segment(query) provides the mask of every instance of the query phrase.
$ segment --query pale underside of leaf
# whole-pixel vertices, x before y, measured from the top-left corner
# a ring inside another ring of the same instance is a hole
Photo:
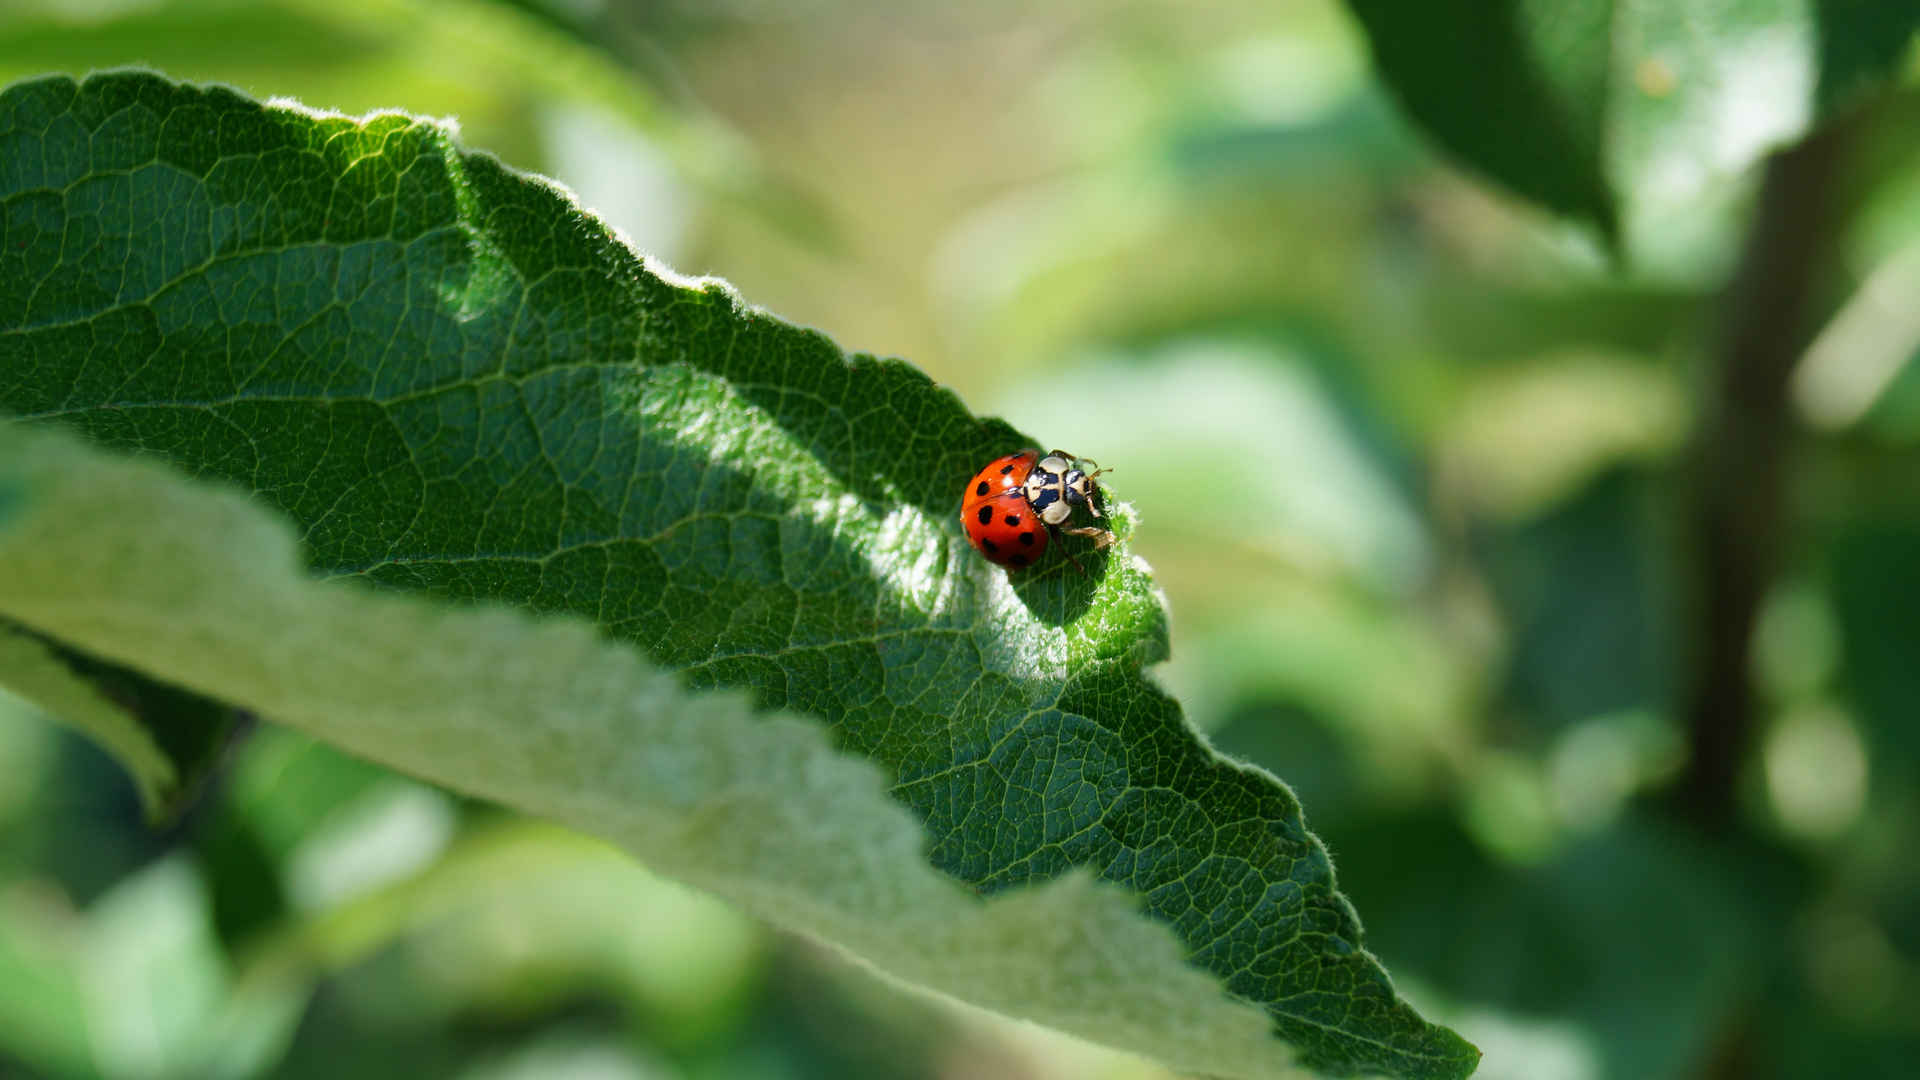
[[[305,576],[291,530],[242,496],[188,481],[153,463],[120,461],[62,436],[0,424],[0,488],[24,495],[25,508],[0,529],[0,612],[127,664],[161,672],[406,772],[610,837],[659,870],[713,891],[776,924],[816,935],[908,983],[1217,1076],[1293,1076],[1261,1010],[1223,995],[1214,979],[1191,967],[1167,929],[1142,917],[1127,892],[1079,873],[982,899],[925,863],[923,832],[868,761],[834,750],[814,721],[758,713],[735,691],[686,692],[675,678],[578,620],[493,609],[456,609]]]

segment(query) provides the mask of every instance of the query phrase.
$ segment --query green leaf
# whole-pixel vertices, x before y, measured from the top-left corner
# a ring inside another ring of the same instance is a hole
[[[190,804],[199,784],[216,763],[240,716],[225,704],[99,660],[0,621],[0,684],[78,729],[112,752],[132,776],[150,822],[170,821]]]
[[[1827,572],[1833,592],[1834,611],[1841,637],[1842,679],[1875,745],[1875,770],[1886,774],[1920,773],[1920,735],[1913,722],[1915,701],[1920,699],[1920,677],[1910,661],[1920,647],[1920,630],[1909,615],[1920,600],[1920,568],[1910,556],[1920,542],[1920,529],[1910,520],[1867,517],[1843,530],[1832,546]]]
[[[1415,5],[1388,0],[1349,0],[1371,40],[1378,68],[1413,118],[1453,154],[1518,194],[1557,212],[1590,221],[1611,239],[1636,220],[1710,193],[1770,150],[1808,134],[1898,69],[1920,24],[1920,9],[1899,0],[1738,0],[1732,3],[1628,3],[1621,0],[1453,0]]]
[[[0,1034],[11,1066],[29,1074],[70,1077],[96,1076],[86,1018],[86,991],[73,959],[84,936],[71,912],[28,889],[14,887],[0,894]]]
[[[842,354],[829,340],[746,307],[721,283],[682,281],[642,261],[554,187],[457,148],[435,123],[389,113],[353,121],[123,73],[22,83],[0,95],[0,406],[240,487],[296,522],[307,572],[435,597],[441,605],[302,582],[292,544],[251,505],[57,445],[18,441],[8,453],[26,519],[0,540],[0,612],[61,642],[240,705],[397,768],[616,838],[657,868],[846,947],[910,982],[1220,1076],[1280,1074],[1290,1055],[1322,1071],[1446,1078],[1470,1073],[1478,1053],[1398,1000],[1285,786],[1212,754],[1143,670],[1166,655],[1165,612],[1144,566],[1126,552],[1131,510],[1113,507],[1122,542],[1078,576],[1058,559],[1011,579],[970,552],[955,518],[962,487],[980,463],[1032,440],[982,420],[905,363]],[[811,726],[752,719],[740,696],[686,696],[681,686],[745,690],[755,705],[821,717],[839,747],[872,760],[884,778],[828,754]],[[581,616],[644,650],[648,664],[568,623],[446,610],[449,599]],[[1175,933],[1178,949],[1129,914],[1135,903]],[[978,909],[967,896],[1036,882]]]
[[[1385,901],[1375,931],[1429,971],[1444,971],[1477,1006],[1547,1020],[1589,1042],[1597,1060],[1572,1074],[1609,1077],[1692,1077],[1723,1038],[1730,1002],[1743,1002],[1778,971],[1778,927],[1791,922],[1796,886],[1790,867],[1775,851],[1703,842],[1698,834],[1651,815],[1628,813],[1612,828],[1574,836],[1539,862],[1517,866],[1496,858],[1442,814],[1397,812],[1343,823],[1335,838],[1355,869],[1350,883],[1356,895]],[[1769,1013],[1771,1023],[1797,1024],[1801,1018]],[[1652,908],[1662,911],[1659,920],[1641,917]]]

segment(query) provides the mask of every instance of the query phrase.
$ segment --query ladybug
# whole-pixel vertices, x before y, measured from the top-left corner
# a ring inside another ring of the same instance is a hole
[[[1092,462],[1055,449],[1043,457],[1037,449],[1027,449],[993,460],[973,478],[961,506],[961,521],[971,544],[992,562],[1017,570],[1037,562],[1055,531],[1094,537],[1098,548],[1104,548],[1114,540],[1110,531],[1093,526],[1061,530],[1077,507],[1084,506],[1095,519],[1103,516],[1093,500],[1099,489],[1095,478],[1105,471]],[[1090,474],[1077,466],[1081,463],[1096,467]],[[1068,559],[1078,569],[1082,569],[1069,552]]]

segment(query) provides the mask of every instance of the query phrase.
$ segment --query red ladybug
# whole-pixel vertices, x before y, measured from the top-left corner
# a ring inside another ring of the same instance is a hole
[[[1103,516],[1093,500],[1099,489],[1095,478],[1105,471],[1096,467],[1090,474],[1079,468],[1073,455],[1056,450],[1043,457],[1037,449],[1027,449],[995,459],[973,478],[963,500],[961,519],[971,544],[992,562],[1016,569],[1036,563],[1053,535],[1070,518],[1075,507],[1084,506],[1096,519]],[[1080,527],[1063,531],[1094,537],[1102,549],[1114,539],[1109,531],[1095,527]],[[1068,559],[1079,570],[1079,563],[1069,554]]]

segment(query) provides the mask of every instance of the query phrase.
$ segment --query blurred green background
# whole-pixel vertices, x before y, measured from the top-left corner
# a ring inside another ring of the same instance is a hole
[[[1293,784],[1385,962],[1417,1005],[1482,1046],[1485,1078],[1897,1077],[1920,1064],[1920,315],[1920,64],[1853,118],[1818,288],[1830,320],[1792,373],[1779,506],[1761,537],[1700,537],[1693,455],[1758,172],[1716,188],[1616,261],[1590,232],[1527,208],[1439,158],[1380,85],[1358,26],[1335,0],[861,4],[847,0],[10,0],[0,11],[0,80],[133,64],[352,113],[388,106],[459,119],[466,143],[562,180],[646,251],[859,350],[907,356],[975,408],[1110,466],[1173,611],[1174,655],[1163,676],[1215,743]],[[99,751],[8,699],[0,701],[0,972],[0,1075],[79,1077],[1107,1078],[1164,1076],[1155,1066],[886,987],[820,947],[768,931],[584,838],[452,797],[265,726],[250,734],[184,822],[151,832],[129,783]],[[1701,552],[1771,549],[1746,665],[1755,707],[1724,807],[1698,810],[1687,706],[1702,684]]]

